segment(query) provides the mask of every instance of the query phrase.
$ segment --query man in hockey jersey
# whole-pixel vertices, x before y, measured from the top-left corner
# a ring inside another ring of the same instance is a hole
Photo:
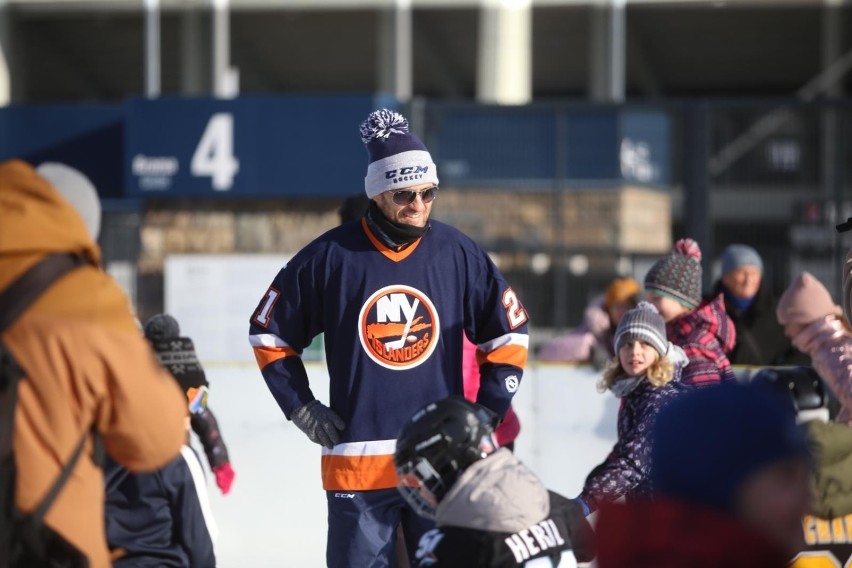
[[[401,430],[394,458],[399,480],[398,489],[412,507],[422,515],[436,519],[437,527],[423,535],[416,553],[416,561],[418,566],[505,567],[525,566],[538,558],[536,565],[549,558],[548,566],[576,566],[576,560],[589,561],[593,558],[591,532],[579,504],[546,489],[535,475],[506,448],[498,448],[494,441],[494,415],[480,406],[461,399],[450,398],[431,403],[414,414]]]
[[[268,387],[285,415],[313,441],[323,446],[321,467],[329,514],[327,561],[329,566],[393,566],[394,531],[401,522],[410,556],[422,533],[432,526],[412,512],[397,491],[393,455],[397,433],[407,418],[426,403],[463,393],[461,365],[463,333],[477,345],[482,377],[477,402],[503,417],[520,382],[528,348],[527,314],[519,300],[482,248],[457,230],[429,218],[438,189],[437,169],[423,143],[408,131],[407,121],[394,111],[382,110],[372,113],[360,128],[370,159],[364,186],[371,201],[363,218],[334,228],[305,247],[279,272],[250,318],[250,341]],[[330,384],[329,407],[317,400],[311,389],[299,354],[319,333],[324,333]]]

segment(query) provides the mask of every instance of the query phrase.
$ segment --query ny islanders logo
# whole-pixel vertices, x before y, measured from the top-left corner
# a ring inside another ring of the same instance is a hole
[[[437,343],[440,328],[438,314],[433,304],[423,292],[411,287],[400,285],[392,285],[379,290],[369,297],[362,307],[359,317],[359,337],[363,347],[372,360],[383,367],[395,370],[401,370],[413,368],[422,363],[430,357]]]

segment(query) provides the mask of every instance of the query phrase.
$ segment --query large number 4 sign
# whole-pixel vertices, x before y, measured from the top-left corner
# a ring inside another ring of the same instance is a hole
[[[234,178],[239,170],[239,161],[234,155],[234,121],[232,113],[216,113],[209,120],[191,160],[190,169],[192,175],[200,177],[211,176],[212,188],[217,191],[229,191],[233,186]]]

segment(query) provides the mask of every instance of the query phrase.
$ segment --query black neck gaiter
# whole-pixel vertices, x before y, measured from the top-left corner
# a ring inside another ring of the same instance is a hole
[[[386,218],[379,208],[375,201],[371,200],[365,216],[369,228],[382,243],[390,248],[395,249],[409,244],[415,241],[428,231],[429,227],[429,222],[423,227],[416,227],[409,225],[394,222]]]

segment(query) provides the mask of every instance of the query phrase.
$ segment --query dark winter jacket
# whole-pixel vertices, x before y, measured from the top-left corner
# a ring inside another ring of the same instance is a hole
[[[789,557],[761,535],[736,520],[707,509],[665,499],[633,501],[627,504],[607,504],[602,508],[595,528],[599,551],[597,562],[599,568],[787,568]]]
[[[191,448],[184,446],[180,455],[162,469],[154,473],[132,474],[109,458],[104,471],[106,486],[106,532],[115,568],[215,568],[216,564],[213,545],[217,530],[210,513],[204,476],[199,460]]]
[[[804,551],[811,558],[825,558],[824,566],[832,565],[829,554],[838,560],[842,566],[852,565],[852,542],[849,537],[852,526],[852,428],[845,425],[813,421],[807,423],[807,431],[815,464],[813,514],[805,517],[803,524],[806,547]],[[793,568],[800,566],[794,563]]]
[[[603,463],[594,468],[587,478],[580,497],[590,512],[597,510],[604,502],[612,502],[622,497],[631,498],[645,496],[650,493],[649,475],[650,467],[652,427],[658,413],[667,403],[690,388],[681,382],[682,367],[688,362],[680,348],[670,346],[677,352],[670,357],[675,366],[675,374],[672,381],[661,387],[655,387],[644,378],[632,392],[622,397],[618,415],[617,432],[618,438],[611,452]]]
[[[681,379],[684,384],[703,386],[735,379],[727,354],[731,352],[735,345],[736,335],[734,324],[725,311],[723,298],[721,294],[714,299],[703,303],[695,309],[667,323],[666,327],[669,341],[682,348],[689,359],[689,363],[684,370]]]
[[[534,558],[550,558],[556,567],[561,559],[565,559],[563,566],[575,565],[576,560],[589,561],[593,556],[591,528],[585,520],[578,504],[546,489],[534,474],[507,449],[501,448],[491,455],[471,465],[456,482],[438,506],[436,522],[437,526],[422,537],[416,556],[419,566],[476,567],[517,567]]]
[[[215,469],[229,462],[229,456],[216,419],[209,407],[206,407],[202,412],[191,416],[191,427],[198,437],[202,445],[211,469]]]
[[[789,339],[785,336],[783,327],[778,323],[776,313],[777,299],[773,297],[767,287],[762,285],[751,304],[746,310],[742,310],[725,297],[725,306],[726,312],[733,322],[736,330],[736,344],[728,357],[732,365],[766,366],[771,365],[808,365],[810,361],[808,357],[794,349]],[[715,284],[713,298],[724,293],[725,289],[721,281]]]

